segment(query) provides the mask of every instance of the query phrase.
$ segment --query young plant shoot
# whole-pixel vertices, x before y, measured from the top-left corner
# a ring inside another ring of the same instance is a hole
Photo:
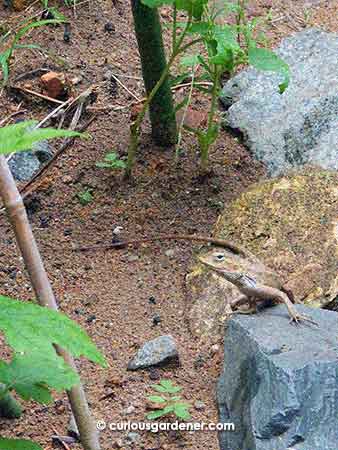
[[[245,11],[245,2],[240,0],[236,3],[226,2],[221,9],[217,9],[207,0],[141,0],[143,4],[151,8],[156,8],[167,5],[172,7],[172,49],[167,64],[153,89],[149,94],[136,120],[132,125],[126,173],[130,175],[134,162],[140,134],[140,127],[147,111],[155,95],[166,80],[172,66],[178,56],[182,56],[192,47],[199,43],[198,52],[184,57],[182,61],[183,65],[193,67],[199,66],[201,72],[194,77],[195,87],[205,92],[211,96],[206,130],[195,129],[185,126],[185,128],[196,136],[198,141],[201,159],[201,173],[206,173],[208,169],[209,149],[216,140],[219,132],[219,125],[216,119],[218,99],[221,87],[221,78],[225,72],[229,77],[233,75],[240,65],[248,64],[260,70],[278,72],[281,76],[280,93],[282,94],[289,84],[289,70],[288,65],[270,50],[260,47],[264,41],[264,36],[256,37],[256,31],[259,24],[259,19],[247,21]],[[201,81],[211,82],[210,90],[197,85]],[[235,14],[235,19],[224,24],[225,18]],[[179,13],[185,13],[186,20],[178,19]],[[151,67],[152,62],[150,58],[148,63]],[[223,19],[218,23],[220,15]]]

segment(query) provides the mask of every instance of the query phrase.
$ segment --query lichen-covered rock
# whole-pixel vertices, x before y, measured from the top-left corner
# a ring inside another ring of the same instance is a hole
[[[257,159],[264,162],[271,175],[286,174],[290,168],[302,166],[306,164],[318,165],[326,169],[338,169],[338,130],[337,126],[338,104],[338,34],[312,29],[308,29],[283,40],[276,52],[289,64],[291,75],[290,85],[281,96],[278,87],[282,77],[275,73],[258,71],[252,68],[243,71],[228,82],[222,91],[221,100],[225,106],[229,108],[225,115],[224,124],[243,133],[246,142]]]
[[[296,299],[312,306],[320,306],[333,305],[338,295],[338,173],[311,168],[307,168],[301,173],[262,182],[254,185],[230,205],[218,219],[215,229],[215,236],[227,239],[248,249],[264,264],[279,275],[286,289],[292,290]],[[222,325],[227,318],[225,306],[238,295],[238,291],[218,276],[198,264],[187,277],[187,286],[191,304],[189,320],[191,329],[196,335],[214,339],[221,336]]]
[[[230,319],[225,334],[224,369],[220,377],[217,395],[221,423],[234,423],[236,431],[219,433],[220,450],[312,450],[337,449],[338,435],[337,419],[338,397],[338,362],[337,358],[338,344],[336,333],[338,326],[338,314],[332,311],[314,310],[297,304],[297,311],[311,316],[317,325],[294,326],[290,324],[284,307],[280,305],[252,316],[237,316]]]

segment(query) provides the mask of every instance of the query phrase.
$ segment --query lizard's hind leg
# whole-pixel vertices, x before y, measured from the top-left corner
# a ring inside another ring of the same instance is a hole
[[[231,308],[236,310],[232,312],[235,314],[253,314],[257,312],[257,305],[255,300],[253,297],[249,297],[243,294],[236,299],[231,302]],[[246,304],[250,305],[249,306],[249,307],[245,309],[237,309],[241,306],[245,305]]]

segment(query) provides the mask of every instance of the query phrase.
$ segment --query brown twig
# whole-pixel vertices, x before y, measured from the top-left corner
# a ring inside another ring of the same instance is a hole
[[[4,125],[8,122],[14,117],[20,114],[27,112],[27,110],[20,110],[15,112],[14,112],[5,118],[0,121],[0,127]]]
[[[11,86],[11,89],[17,90],[33,95],[48,101],[59,104],[63,104],[64,102],[53,98],[39,93],[35,91],[25,88],[17,86]]]

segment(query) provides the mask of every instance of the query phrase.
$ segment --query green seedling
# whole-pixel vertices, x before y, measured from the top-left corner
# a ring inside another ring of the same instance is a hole
[[[182,390],[182,388],[173,384],[170,380],[164,379],[159,382],[161,383],[152,386],[153,390],[157,392],[162,395],[151,395],[146,398],[158,406],[161,405],[161,408],[152,411],[146,416],[148,420],[153,420],[165,416],[174,416],[180,419],[187,420],[191,418],[191,416],[189,412],[190,404],[183,401],[180,395],[175,395]]]
[[[131,127],[131,131],[126,174],[130,175],[134,162],[140,134],[140,127],[151,102],[158,91],[167,78],[172,67],[178,57],[186,54],[187,50],[199,44],[203,44],[204,50],[195,54],[183,57],[182,63],[187,67],[201,67],[201,73],[194,77],[194,87],[210,95],[211,99],[206,130],[184,127],[196,136],[200,147],[201,163],[201,170],[205,173],[208,167],[208,160],[210,147],[217,139],[219,132],[219,126],[216,119],[218,98],[221,87],[221,78],[225,72],[230,76],[234,74],[238,67],[244,64],[248,64],[260,70],[278,72],[281,76],[280,93],[284,92],[289,82],[289,69],[287,64],[279,58],[276,54],[264,47],[266,40],[263,34],[256,31],[263,20],[256,19],[248,21],[245,14],[246,0],[239,0],[235,3],[225,2],[222,8],[217,9],[212,1],[206,0],[141,0],[143,4],[151,8],[156,8],[166,5],[172,7],[172,48],[165,68],[157,83],[148,96],[139,115]],[[202,87],[201,81],[210,83],[210,88]],[[181,80],[192,74],[188,72],[181,76]],[[226,17],[236,17],[226,24]],[[187,102],[182,102],[181,107],[186,106]],[[181,21],[184,12],[186,19]],[[222,15],[220,24],[217,20]]]
[[[4,35],[0,39],[0,66],[2,74],[2,84],[7,85],[9,80],[11,60],[15,51],[19,49],[36,49],[42,51],[42,49],[39,45],[35,44],[26,44],[22,43],[23,38],[33,29],[36,28],[51,24],[58,24],[65,21],[62,19],[49,19],[37,21],[32,22],[30,18],[28,21],[25,21],[20,24],[17,30],[13,32],[9,31]]]
[[[108,169],[112,171],[124,169],[126,168],[126,164],[123,160],[119,159],[118,155],[114,152],[108,152],[103,159],[103,161],[95,163],[96,167],[104,169]]]
[[[85,206],[89,204],[93,201],[94,198],[92,193],[90,189],[87,189],[82,191],[77,194],[77,197],[79,201],[82,206]]]

